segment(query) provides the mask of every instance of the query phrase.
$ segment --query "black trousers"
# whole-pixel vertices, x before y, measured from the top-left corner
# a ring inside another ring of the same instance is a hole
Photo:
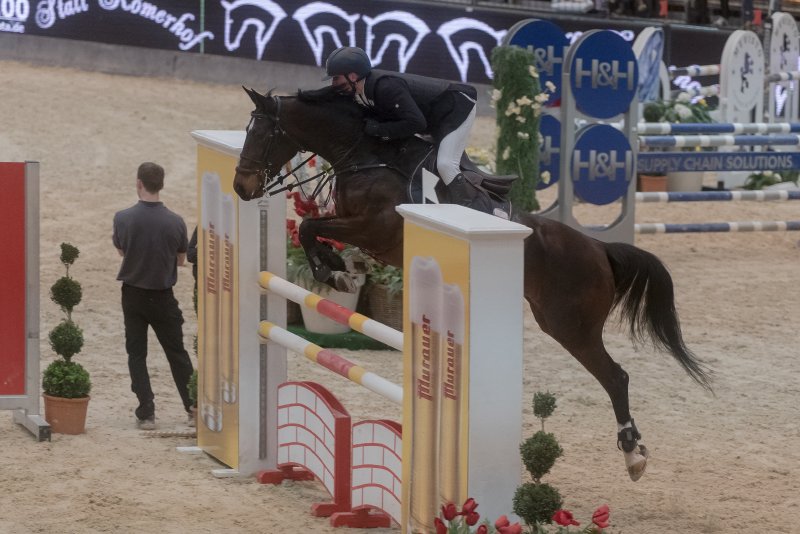
[[[193,365],[187,352],[184,348],[182,326],[184,322],[181,311],[171,289],[163,290],[146,290],[123,284],[122,289],[122,307],[124,319],[126,347],[132,390],[140,402],[135,415],[140,419],[145,419],[155,414],[154,399],[146,362],[148,326],[152,327],[166,355],[176,385],[185,409],[189,413],[191,405],[187,386],[193,372]]]

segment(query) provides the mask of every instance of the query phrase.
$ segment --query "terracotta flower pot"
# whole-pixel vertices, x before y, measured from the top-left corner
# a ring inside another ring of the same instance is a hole
[[[643,192],[662,192],[667,191],[667,183],[668,179],[666,175],[659,176],[642,174],[638,176],[638,191]]]
[[[90,397],[71,399],[51,396],[43,394],[44,403],[45,419],[51,427],[51,432],[56,433],[69,434],[73,435],[80,434],[85,432],[85,423]]]

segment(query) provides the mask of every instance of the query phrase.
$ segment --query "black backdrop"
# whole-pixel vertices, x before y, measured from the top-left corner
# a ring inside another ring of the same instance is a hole
[[[319,65],[338,44],[355,44],[369,49],[375,58],[382,49],[380,67],[452,79],[465,79],[477,83],[488,83],[487,60],[501,33],[520,20],[533,17],[548,18],[568,32],[579,32],[596,28],[622,30],[632,37],[648,24],[630,20],[593,18],[551,13],[482,8],[467,9],[460,6],[390,0],[330,0],[326,2],[298,0],[14,0],[1,5],[14,7],[0,13],[0,31],[88,41],[284,62],[305,65]],[[716,29],[675,25],[665,27],[667,34],[666,60],[677,65],[718,63],[729,32]],[[414,50],[413,45],[421,30],[424,35]]]

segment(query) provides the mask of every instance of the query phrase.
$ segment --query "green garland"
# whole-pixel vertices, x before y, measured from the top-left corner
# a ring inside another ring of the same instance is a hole
[[[492,51],[493,84],[492,101],[496,110],[498,135],[496,153],[496,172],[501,175],[510,174],[518,175],[519,179],[514,183],[509,196],[516,208],[531,212],[540,208],[536,199],[536,185],[539,179],[539,129],[541,106],[547,97],[541,94],[539,78],[534,66],[534,57],[532,51],[515,46],[499,46]]]

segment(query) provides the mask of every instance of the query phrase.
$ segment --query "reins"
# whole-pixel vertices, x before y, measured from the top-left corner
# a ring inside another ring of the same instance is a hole
[[[330,165],[330,169],[323,170],[308,178],[300,180],[294,173],[315,157],[316,153],[312,154],[290,170],[275,177],[271,176],[272,170],[268,158],[273,141],[280,136],[285,136],[302,154],[307,152],[303,145],[286,132],[280,123],[280,113],[281,101],[279,97],[272,96],[276,104],[275,115],[255,111],[251,112],[251,124],[254,119],[263,118],[271,119],[274,124],[272,134],[266,144],[260,160],[253,159],[242,155],[240,158],[254,163],[258,170],[248,169],[237,166],[237,172],[255,173],[260,177],[265,176],[264,193],[272,196],[287,191],[291,191],[295,188],[318,178],[322,178],[310,196],[315,199],[323,189],[336,175],[336,167],[346,161],[352,154],[362,140],[364,133],[360,132],[359,137],[343,155]],[[340,174],[348,174],[360,168],[371,168],[385,165],[375,165],[364,167],[355,165],[343,170]],[[295,181],[284,186],[284,182],[287,177],[293,177]]]

